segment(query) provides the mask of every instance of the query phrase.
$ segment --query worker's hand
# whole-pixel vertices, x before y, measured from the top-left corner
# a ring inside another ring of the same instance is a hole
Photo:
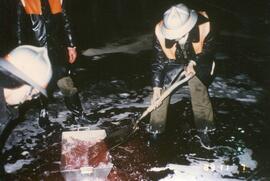
[[[153,96],[151,100],[151,105],[156,105],[154,106],[155,108],[155,109],[159,107],[160,106],[162,102],[157,102],[157,101],[161,96],[161,92],[162,88],[158,87],[154,87],[153,90]]]
[[[196,63],[194,61],[190,61],[187,66],[185,70],[185,75],[188,76],[192,76],[196,74],[195,69],[194,71],[194,66],[196,66]]]
[[[72,64],[76,61],[77,55],[76,47],[69,47],[66,49],[68,49],[69,63]]]

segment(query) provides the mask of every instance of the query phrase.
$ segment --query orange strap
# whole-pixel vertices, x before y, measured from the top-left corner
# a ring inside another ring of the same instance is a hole
[[[27,14],[36,14],[41,15],[42,13],[41,7],[41,3],[40,0],[21,0],[22,3],[24,7]],[[62,12],[62,6],[61,2],[63,2],[60,0],[48,0],[49,2],[50,7],[51,11],[52,14],[56,14]]]
[[[41,4],[40,0],[22,0],[25,2],[23,3],[26,13],[29,14],[42,14],[41,11]]]
[[[52,14],[55,14],[63,12],[62,11],[62,5],[61,0],[49,0],[49,2]]]
[[[199,42],[196,43],[192,43],[195,53],[198,54],[202,52],[204,41],[206,37],[210,31],[210,23],[208,22],[206,22],[200,25],[199,26],[199,30],[200,38]],[[199,13],[207,18],[208,18],[208,16],[206,12],[202,11],[199,11],[201,12],[197,12]]]

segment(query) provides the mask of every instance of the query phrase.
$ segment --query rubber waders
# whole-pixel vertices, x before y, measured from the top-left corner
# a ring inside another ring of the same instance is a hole
[[[151,113],[150,118],[150,130],[148,130],[152,133],[157,134],[163,133],[165,131],[167,116],[168,109],[170,101],[170,96],[168,96],[162,103],[160,107],[159,107]],[[163,90],[162,94],[164,92]]]

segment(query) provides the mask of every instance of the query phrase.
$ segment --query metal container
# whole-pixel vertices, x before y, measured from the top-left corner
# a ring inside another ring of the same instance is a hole
[[[62,153],[61,160],[61,172],[63,176],[66,181],[96,181],[103,180],[101,181],[107,180],[107,176],[108,176],[113,166],[111,162],[111,158],[108,150],[106,147],[105,142],[101,141],[107,136],[105,130],[85,130],[83,131],[70,131],[62,133],[62,150],[61,155]]]

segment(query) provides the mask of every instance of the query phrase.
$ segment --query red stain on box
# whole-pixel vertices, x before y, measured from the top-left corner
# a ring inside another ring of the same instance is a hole
[[[61,170],[62,174],[67,181],[83,180],[107,180],[107,177],[111,170],[113,165],[112,166],[110,155],[106,145],[103,140],[106,136],[105,130],[92,130],[90,131],[80,131],[64,132],[62,135],[62,149],[61,166]]]

